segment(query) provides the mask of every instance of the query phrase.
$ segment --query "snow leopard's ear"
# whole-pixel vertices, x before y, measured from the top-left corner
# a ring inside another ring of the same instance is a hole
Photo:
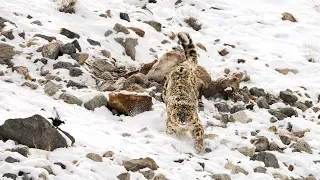
[[[178,38],[182,44],[183,44],[187,45],[191,43],[190,39],[191,41],[189,34],[185,32],[179,32],[178,34]]]

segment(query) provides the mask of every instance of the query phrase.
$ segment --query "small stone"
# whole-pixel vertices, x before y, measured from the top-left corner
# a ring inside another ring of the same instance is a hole
[[[293,149],[299,152],[303,151],[307,153],[312,154],[313,152],[310,145],[305,141],[302,139],[298,139],[298,140],[294,145],[293,147],[295,148]]]
[[[141,169],[143,169],[147,167],[151,169],[152,170],[157,170],[159,167],[154,160],[148,157],[145,158],[135,159],[123,162],[123,165],[127,171],[137,171]]]
[[[126,13],[121,12],[120,15],[120,19],[130,22],[130,18],[128,14]]]
[[[75,66],[73,64],[69,62],[60,61],[54,64],[53,65],[53,69],[68,69],[68,70],[73,67]]]
[[[272,123],[274,123],[278,121],[276,118],[272,117],[270,119],[271,124]]]
[[[50,81],[45,85],[44,90],[44,91],[47,95],[52,96],[59,91],[59,86],[54,83],[51,81]]]
[[[233,106],[230,111],[231,114],[241,111],[247,109],[242,105],[236,104],[238,105]]]
[[[170,180],[168,179],[167,179],[163,174],[159,174],[155,176],[153,180]]]
[[[17,179],[17,175],[10,173],[4,173],[2,177],[3,177],[15,180]]]
[[[282,120],[288,117],[288,116],[282,113],[272,109],[269,109],[268,111],[271,115],[275,116],[278,120]]]
[[[22,85],[22,86],[26,86],[34,90],[38,88],[38,84],[37,84],[27,81],[28,82],[24,82]]]
[[[130,32],[127,27],[124,26],[118,23],[116,23],[113,29],[118,33],[121,32],[125,34],[130,34]]]
[[[255,161],[255,160],[259,161],[264,162],[266,168],[267,167],[279,168],[278,160],[275,155],[267,152],[260,152],[256,154],[252,157],[249,159]]]
[[[152,180],[153,176],[154,178],[154,172],[152,170],[148,170],[146,171],[142,171],[139,173],[143,174],[144,177],[148,180]]]
[[[80,65],[83,65],[85,63],[89,56],[87,53],[75,53],[70,56],[77,61]]]
[[[57,59],[57,58],[59,54],[60,44],[57,42],[54,42],[47,44],[43,46],[42,51],[42,56],[46,58],[53,59]]]
[[[265,151],[269,149],[269,141],[266,137],[262,136],[255,136],[254,138],[249,141],[256,147],[255,151],[258,152]]]
[[[55,162],[54,164],[61,167],[62,169],[66,169],[66,165],[60,162]]]
[[[122,45],[124,47],[126,54],[126,55],[130,56],[132,60],[135,60],[136,51],[135,48],[138,44],[138,39],[128,38],[125,39],[125,42],[123,38],[115,38],[115,41]]]
[[[65,93],[62,93],[59,98],[60,99],[64,101],[65,103],[70,104],[78,104],[76,105],[80,106],[82,105],[82,101],[75,96]]]
[[[76,49],[78,49],[79,52],[81,52],[81,47],[78,41],[79,40],[75,40],[70,43],[74,45]]]
[[[214,174],[212,175],[208,175],[215,180],[232,180],[228,174]]]
[[[256,100],[256,102],[259,108],[262,108],[269,109],[270,107],[265,97],[261,96]]]
[[[111,57],[111,53],[109,51],[105,50],[101,50],[102,55],[107,58],[110,58]]]
[[[91,45],[96,46],[101,46],[100,42],[93,40],[89,38],[87,40]]]
[[[244,63],[247,62],[243,59],[238,59],[237,61],[240,65],[240,63]]]
[[[19,162],[21,161],[10,156],[7,157],[7,159],[6,157],[4,161],[8,163],[14,163]]]
[[[283,12],[285,13],[282,13],[282,19],[283,21],[286,20],[293,22],[297,22],[295,18],[294,19],[293,15],[287,12]]]
[[[228,49],[224,49],[218,52],[221,56],[225,56],[230,53],[226,50]]]
[[[50,42],[57,39],[55,38],[57,37],[43,35],[41,34],[36,34],[32,37],[39,37],[46,40]]]
[[[230,115],[230,120],[233,122],[237,122],[246,123],[250,122],[250,118],[249,120],[245,112],[246,111],[240,111],[238,112],[237,112],[233,114]]]
[[[153,27],[156,31],[161,32],[162,27],[161,23],[154,21],[150,20],[152,21],[144,21],[144,23],[148,24]]]
[[[85,156],[88,158],[96,162],[102,162],[102,157],[100,155],[93,153],[89,153]]]
[[[82,75],[83,73],[83,71],[81,69],[77,68],[70,68],[69,71],[69,75],[72,77],[77,77]]]
[[[7,31],[4,31],[0,32],[1,34],[7,38],[7,39],[12,40],[15,38],[13,34],[13,31],[11,30]]]
[[[143,37],[144,37],[145,33],[146,32],[141,29],[134,27],[129,27],[127,28],[135,32],[138,36]]]
[[[125,137],[130,137],[132,135],[129,133],[122,133],[122,136]]]
[[[105,32],[104,36],[107,37],[113,33],[112,30],[109,30]]]
[[[48,61],[46,58],[39,58],[41,59],[37,59],[33,62],[35,63],[39,62],[39,61],[45,65],[49,62]]]
[[[254,155],[256,148],[252,147],[254,148],[241,147],[243,148],[238,148],[238,151],[242,154],[246,156],[251,157]]]
[[[84,102],[84,107],[89,110],[95,110],[93,109],[97,108],[104,106],[107,107],[108,103],[108,101],[106,97],[102,94],[95,96],[94,98],[85,103]]]
[[[284,75],[286,75],[290,72],[294,74],[297,74],[299,72],[295,69],[291,69],[287,68],[281,69],[278,68],[274,70],[276,70],[276,71]]]
[[[18,36],[24,39],[25,39],[25,32],[20,32],[22,33],[18,33]]]
[[[288,91],[280,91],[280,100],[281,98],[284,102],[289,103],[295,103],[298,99],[292,92]]]
[[[258,168],[254,168],[254,172],[259,173],[266,173],[267,169],[264,167],[256,167]]]
[[[69,87],[75,87],[79,89],[87,88],[87,86],[81,83],[70,80],[69,80],[66,86]]]
[[[126,172],[124,173],[122,173],[116,177],[120,180],[130,180],[130,173]]]
[[[74,39],[75,38],[79,39],[80,37],[81,36],[65,28],[61,28],[60,33],[61,34],[69,38],[70,39]]]
[[[65,54],[69,54],[70,55],[76,52],[76,46],[75,48],[74,44],[68,43],[66,44],[65,44],[60,47],[60,51]]]
[[[313,102],[311,101],[305,101],[305,103],[304,104],[308,107],[306,108],[311,108],[313,106]]]
[[[41,26],[42,26],[42,25],[41,21],[37,20],[32,22],[31,23],[31,24],[35,24]]]
[[[271,151],[275,151],[282,152],[282,151],[276,143],[272,142],[271,144],[270,142],[269,150]]]
[[[102,157],[106,157],[112,159],[113,159],[114,155],[114,152],[110,151],[108,151],[102,155],[104,156]]]
[[[226,68],[225,67],[224,72],[225,74],[229,74],[231,72],[230,69]]]
[[[201,49],[205,51],[207,51],[206,47],[202,44],[200,43],[195,44]]]
[[[233,174],[235,174],[242,173],[246,175],[250,174],[238,165],[231,164],[233,163],[229,161],[225,164],[225,168],[232,171],[230,172]]]
[[[230,110],[229,106],[225,103],[217,103],[213,105],[218,109],[219,112],[230,112]]]
[[[304,103],[300,102],[295,102],[293,106],[298,108],[302,110],[304,113],[308,108]]]
[[[273,173],[275,174],[272,174],[275,179],[285,180],[289,180],[287,176],[277,173]]]
[[[29,152],[29,147],[24,145],[19,145],[17,146],[12,149],[11,148],[11,152],[16,152],[26,157],[28,156]]]
[[[280,140],[281,140],[283,144],[288,145],[292,142],[291,141],[289,137],[280,135],[279,138],[280,136]]]
[[[296,110],[295,110],[291,107],[285,107],[287,108],[282,108],[278,111],[283,114],[284,114],[289,117],[296,116],[294,117],[298,117],[298,114]]]

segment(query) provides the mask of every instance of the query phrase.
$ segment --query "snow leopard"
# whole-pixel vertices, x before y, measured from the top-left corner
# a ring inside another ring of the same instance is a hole
[[[189,34],[184,32],[179,32],[178,37],[184,50],[186,60],[172,70],[166,79],[163,90],[162,97],[166,105],[167,117],[167,121],[166,123],[167,127],[166,132],[169,134],[183,135],[187,132],[190,132],[194,140],[194,145],[195,149],[199,152],[203,151],[204,148],[203,143],[203,137],[204,131],[200,120],[198,114],[198,93],[196,71],[198,64],[198,58],[196,49]]]

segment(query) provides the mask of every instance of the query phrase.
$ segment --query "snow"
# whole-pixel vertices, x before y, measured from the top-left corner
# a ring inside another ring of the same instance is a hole
[[[282,90],[289,89],[300,92],[304,97],[299,97],[299,101],[312,100],[315,107],[320,107],[317,98],[319,94],[320,82],[319,46],[320,16],[311,1],[297,0],[291,2],[280,0],[248,0],[244,2],[237,0],[183,0],[179,5],[174,5],[175,1],[169,0],[160,0],[155,4],[145,6],[151,11],[140,9],[147,1],[133,0],[78,0],[75,15],[57,12],[57,2],[50,0],[0,0],[0,16],[10,20],[16,24],[18,29],[11,25],[5,27],[14,30],[15,39],[5,41],[23,53],[14,57],[15,64],[28,67],[32,77],[39,78],[41,63],[34,63],[26,58],[28,53],[34,53],[32,59],[41,58],[41,53],[36,52],[37,46],[23,48],[18,45],[27,43],[16,35],[24,30],[26,34],[26,39],[31,39],[36,33],[55,37],[64,43],[71,42],[68,38],[59,34],[60,28],[64,27],[77,33],[82,37],[78,40],[84,52],[90,54],[89,61],[96,57],[102,57],[100,50],[107,49],[120,65],[130,65],[138,68],[142,63],[150,62],[156,57],[148,50],[153,47],[158,57],[177,45],[177,40],[171,40],[166,34],[173,32],[186,31],[190,33],[195,42],[200,42],[206,47],[207,52],[198,48],[199,63],[208,70],[213,79],[223,76],[225,67],[234,72],[247,72],[251,79],[240,86],[264,88],[268,92],[277,94]],[[298,109],[299,117],[286,118],[273,124],[270,121],[271,115],[264,109],[244,110],[252,122],[245,124],[237,122],[228,124],[226,128],[215,126],[206,128],[204,133],[219,135],[212,140],[205,139],[205,147],[212,149],[210,153],[196,153],[191,138],[179,139],[165,133],[165,120],[166,112],[164,104],[154,100],[153,110],[132,117],[112,115],[111,111],[104,107],[90,111],[81,106],[67,104],[60,100],[56,100],[60,94],[50,97],[44,94],[42,86],[35,90],[20,86],[26,80],[15,72],[8,72],[7,76],[0,76],[0,126],[7,119],[28,117],[35,114],[50,118],[53,106],[57,108],[62,119],[67,121],[60,127],[75,137],[76,141],[72,147],[57,149],[51,152],[33,149],[28,159],[16,153],[13,158],[21,159],[21,163],[8,164],[3,161],[9,154],[6,149],[14,147],[14,141],[0,142],[0,177],[7,172],[16,173],[20,171],[30,172],[34,179],[44,172],[51,180],[117,180],[116,176],[126,171],[122,165],[122,161],[149,156],[156,161],[160,168],[154,172],[165,175],[168,179],[179,180],[212,179],[205,175],[224,173],[229,174],[232,179],[273,179],[272,174],[277,173],[296,178],[305,177],[312,174],[316,179],[320,179],[320,163],[313,163],[320,159],[320,130],[318,114],[309,109],[305,113]],[[269,168],[266,174],[254,173],[253,168],[263,166],[262,162],[250,161],[248,157],[231,149],[245,147],[252,148],[250,132],[260,130],[259,134],[283,147],[278,135],[268,131],[269,127],[273,125],[277,127],[286,126],[288,122],[292,123],[294,132],[309,129],[304,138],[311,146],[313,154],[293,152],[288,148],[285,153],[271,152],[279,158],[280,169]],[[85,68],[81,67],[85,74],[78,78],[71,78],[66,70],[50,70],[66,80],[71,79],[89,84],[90,88],[77,90],[70,88],[64,88],[65,91],[74,95],[85,102],[100,93],[107,96],[109,92],[99,92],[94,89],[95,83]],[[218,126],[221,122],[214,117],[219,113],[213,105],[215,101],[203,98],[205,111],[199,113],[204,127],[208,121]],[[118,37],[137,38],[139,43],[136,47],[136,61],[131,60],[129,56],[123,56],[124,48],[113,40]],[[146,32],[145,37],[140,37],[133,32],[128,35],[114,32],[108,38],[103,35],[108,30],[113,30],[114,23],[141,28]],[[95,162],[85,157],[87,153],[96,153],[102,156],[108,149],[115,153],[114,161],[103,157],[103,162]],[[194,31],[183,22],[183,17],[196,16],[203,25],[201,31]],[[233,174],[223,166],[229,161],[241,166],[250,174]],[[162,33],[157,32],[150,26],[142,21],[155,20],[163,24]],[[290,68],[298,70],[298,74],[283,75],[274,70],[277,68]],[[296,17],[297,23],[281,20],[282,12],[290,12]],[[119,12],[125,12],[129,14],[131,22],[124,21],[119,18]],[[92,46],[87,42],[87,38],[99,41],[102,47]],[[131,173],[131,179],[146,179],[139,172]],[[110,8],[112,18],[104,18],[98,16]],[[60,61],[75,63],[68,55],[58,57]],[[231,53],[222,58],[217,52],[225,48]],[[42,167],[50,165],[55,175],[49,175]],[[34,38],[39,47],[48,42],[40,38]],[[61,162],[67,166],[65,170],[51,163]],[[44,26],[29,24],[35,20],[40,20]],[[272,109],[286,106],[282,103],[271,105]],[[295,166],[291,172],[283,163]],[[237,59],[245,59],[246,63],[238,64]],[[314,57],[316,62],[307,62],[309,57]],[[232,44],[237,48],[222,45],[225,43]],[[170,44],[160,44],[165,38]],[[46,67],[52,67],[54,61],[50,61]],[[123,137],[122,133],[130,133],[130,137]],[[185,159],[183,163],[174,163],[180,159]],[[199,162],[205,163],[204,169],[200,166]],[[27,19],[26,15],[31,15],[34,19]],[[138,132],[144,128],[148,128],[146,132]],[[222,8],[216,11],[210,7]],[[8,83],[4,81],[9,79],[14,83]],[[56,84],[65,85],[64,81]],[[311,98],[304,96],[306,92]],[[3,65],[0,70],[6,69]]]

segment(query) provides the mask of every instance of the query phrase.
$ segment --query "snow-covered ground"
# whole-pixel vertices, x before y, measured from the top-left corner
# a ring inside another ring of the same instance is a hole
[[[68,38],[58,33],[62,27],[72,30],[80,35],[79,43],[84,51],[91,56],[101,56],[98,51],[105,49],[111,52],[112,57],[127,65],[138,67],[143,63],[151,62],[155,55],[159,56],[177,46],[177,40],[172,40],[164,34],[183,31],[189,32],[195,42],[204,44],[207,51],[198,48],[199,64],[205,67],[213,79],[223,76],[226,68],[234,72],[247,72],[251,79],[240,86],[257,87],[278,95],[279,91],[289,89],[301,94],[300,101],[312,100],[314,107],[319,107],[318,98],[320,91],[320,58],[318,54],[320,50],[320,14],[311,0],[286,1],[282,0],[248,0],[244,1],[234,0],[184,0],[176,6],[173,0],[159,0],[146,6],[150,11],[141,8],[148,1],[132,0],[78,0],[75,14],[60,13],[57,9],[57,2],[50,0],[0,0],[0,16],[14,22],[18,26],[14,30],[15,39],[5,41],[23,53],[14,56],[14,64],[28,67],[32,77],[39,78],[41,73],[37,69],[42,65],[32,63],[34,59],[42,57],[40,52],[36,52],[37,46],[23,48],[18,44],[24,44],[36,34],[43,34],[55,37],[64,43],[71,42]],[[218,135],[213,140],[205,139],[205,148],[211,148],[213,152],[197,154],[190,139],[179,139],[165,134],[165,104],[154,100],[153,110],[132,117],[124,116],[113,116],[111,111],[104,107],[91,111],[79,106],[66,104],[61,100],[56,100],[59,96],[48,97],[43,91],[43,87],[33,90],[20,85],[25,81],[22,76],[14,72],[9,72],[4,76],[0,76],[0,126],[6,119],[27,117],[37,114],[47,117],[51,116],[52,108],[56,107],[62,119],[67,121],[60,127],[75,137],[76,141],[72,147],[57,149],[51,152],[33,149],[28,158],[15,154],[21,163],[8,164],[3,161],[8,155],[5,149],[14,147],[14,141],[0,142],[0,178],[6,172],[16,172],[25,169],[36,174],[45,170],[40,168],[53,162],[62,162],[68,167],[64,170],[57,166],[51,166],[55,175],[47,175],[50,180],[107,180],[117,179],[118,175],[126,171],[122,165],[123,161],[137,158],[152,157],[160,168],[154,173],[164,175],[171,180],[212,179],[205,175],[226,173],[233,179],[253,179],[260,180],[274,179],[272,174],[277,173],[295,178],[307,177],[311,173],[316,179],[320,179],[320,163],[313,163],[320,160],[320,129],[318,115],[310,108],[304,112],[296,108],[299,116],[284,119],[275,123],[270,122],[271,116],[266,109],[244,110],[252,122],[244,124],[238,122],[228,123],[226,127],[211,126],[205,129],[205,133]],[[281,147],[285,147],[278,135],[268,130],[271,125],[279,129],[285,129],[289,121],[293,126],[293,131],[311,130],[302,138],[311,145],[313,153],[292,152],[292,148],[288,148],[282,153],[271,151],[279,160],[280,169],[268,168],[266,173],[255,173],[254,168],[264,166],[262,162],[255,161],[233,149],[245,147],[252,148],[250,141],[253,137],[250,133],[258,130],[260,136],[264,136]],[[94,81],[82,66],[85,73],[79,80],[92,85],[88,89],[74,90],[70,88],[63,89],[85,101],[100,93],[94,89]],[[215,100],[202,99],[206,110],[200,112],[200,118],[204,127],[209,122],[217,125],[221,122],[213,117],[219,113],[214,106]],[[135,62],[128,56],[123,55],[124,50],[122,46],[114,41],[115,37],[125,37],[138,38]],[[122,33],[114,33],[107,37],[104,36],[105,32],[113,29],[115,23],[139,28],[145,30],[145,37],[140,37],[134,33],[126,35]],[[96,153],[101,155],[109,150],[115,153],[115,159],[103,158],[103,162],[94,162],[85,157],[87,153]],[[195,31],[183,22],[184,17],[195,16],[202,25],[201,31]],[[238,165],[249,173],[247,176],[242,173],[234,174],[224,166],[229,161]],[[162,32],[157,32],[150,26],[141,21],[154,20],[163,24]],[[291,12],[298,22],[282,21],[282,12]],[[275,68],[286,68],[298,70],[297,74],[289,73],[284,75],[276,71]],[[119,12],[127,12],[132,20],[128,22],[120,19]],[[145,179],[140,172],[131,172],[131,179]],[[87,41],[87,37],[100,42],[102,46],[91,46]],[[64,79],[72,78],[63,70],[55,70]],[[112,18],[105,18],[98,16],[110,9]],[[231,53],[222,57],[218,52],[225,48]],[[26,31],[26,40],[21,39],[17,34]],[[276,103],[270,108],[285,107],[284,103]],[[74,61],[65,55],[57,60]],[[42,45],[49,42],[39,38],[36,42]],[[42,26],[30,23],[40,19]],[[26,58],[29,53],[34,53],[31,61]],[[237,63],[238,59],[244,59],[246,63]],[[294,169],[290,171],[286,165],[293,165]],[[315,62],[308,62],[309,57],[315,58]],[[156,53],[150,53],[149,48],[155,49]],[[237,47],[224,46],[225,43],[234,45]],[[132,136],[124,137],[122,133],[128,133]],[[165,39],[171,43],[160,44]],[[173,162],[183,158],[183,163]],[[78,161],[77,166],[73,164],[74,159]],[[148,131],[138,132],[146,127]],[[48,62],[48,67],[52,66],[52,62]],[[0,71],[6,67],[0,65]],[[205,163],[204,168],[198,163]],[[222,9],[216,11],[213,7]],[[34,18],[28,19],[28,14]],[[311,96],[306,98],[305,93]],[[103,92],[106,96],[109,92]],[[10,80],[14,83],[5,82]]]

